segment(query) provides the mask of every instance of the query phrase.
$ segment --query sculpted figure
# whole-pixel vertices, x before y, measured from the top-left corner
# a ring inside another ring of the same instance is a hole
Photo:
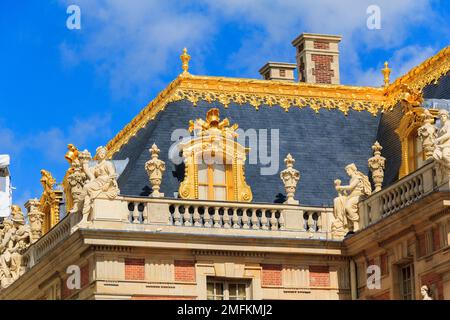
[[[86,222],[89,214],[92,208],[92,201],[100,196],[105,196],[109,199],[113,199],[118,195],[119,191],[118,185],[116,180],[117,176],[116,171],[112,162],[106,160],[107,152],[106,147],[98,147],[96,151],[98,160],[96,165],[92,168],[89,167],[87,158],[85,158],[82,163],[82,168],[88,179],[82,190],[83,206],[83,218],[82,222]]]
[[[3,234],[0,245],[0,285],[3,289],[7,287],[25,272],[25,267],[23,264],[23,255],[31,242],[31,233],[30,226],[25,224],[24,216],[19,206],[13,205],[10,218],[4,219],[3,225],[4,225],[2,234]]]
[[[39,208],[39,200],[35,199],[32,199],[26,202],[25,206],[28,211],[28,217],[30,225],[31,237],[31,243],[33,243],[37,241],[42,235],[42,225],[44,217],[44,213],[40,211],[39,212],[38,206]]]
[[[443,183],[444,179],[448,178],[450,166],[450,127],[449,114],[447,110],[440,110],[439,115],[441,126],[438,130],[438,136],[435,140],[435,148],[433,154],[433,158],[439,163],[440,171],[438,178],[439,183]]]
[[[437,129],[434,125],[434,118],[428,109],[424,109],[424,125],[418,129],[418,135],[422,142],[422,148],[424,152],[426,160],[433,157],[433,153],[435,149],[435,141],[437,137]]]
[[[20,207],[16,206],[12,206],[12,220],[15,231],[14,238],[14,249],[11,256],[11,274],[14,281],[25,272],[25,268],[22,262],[22,257],[26,250],[29,246],[31,242],[31,230],[29,225],[25,224],[25,219]]]
[[[342,236],[351,231],[357,231],[359,228],[359,221],[358,202],[368,195],[372,192],[370,183],[368,177],[358,171],[356,165],[352,163],[346,166],[346,171],[350,178],[349,185],[342,186],[340,180],[335,180],[335,188],[338,193],[338,197],[334,199],[334,216],[335,220],[332,225],[332,231],[337,236]]]
[[[433,300],[431,296],[431,292],[427,285],[423,285],[421,288],[422,301],[423,300]]]
[[[67,153],[65,155],[65,159],[69,162],[70,166],[65,175],[63,182],[63,186],[66,198],[66,206],[67,210],[71,213],[78,212],[80,209],[80,203],[83,201],[82,194],[83,187],[87,179],[87,174],[83,171],[82,162],[84,160],[90,161],[90,155],[88,151],[80,152],[73,144],[69,144]]]
[[[70,191],[72,202],[72,208],[69,212],[78,212],[80,209],[80,204],[83,200],[83,187],[87,180],[87,176],[83,169],[83,167],[78,159],[72,163],[72,172],[67,176],[67,180]]]
[[[4,225],[2,242],[0,244],[0,284],[2,288],[8,287],[12,282],[12,275],[10,270],[12,257],[12,253],[15,251],[14,244],[14,235],[16,231],[14,227],[13,222],[9,218],[5,218],[3,222]]]

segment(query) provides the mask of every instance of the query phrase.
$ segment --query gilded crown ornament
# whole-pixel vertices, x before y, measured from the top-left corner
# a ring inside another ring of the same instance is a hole
[[[162,181],[162,177],[166,169],[165,162],[159,159],[160,150],[154,142],[149,151],[151,155],[151,159],[145,163],[145,169],[149,177],[149,180],[152,187],[153,192],[151,194],[152,197],[164,197],[163,193],[159,192]]]
[[[373,153],[374,151],[374,156],[369,159],[368,162],[369,169],[371,170],[372,174],[372,178],[374,182],[375,186],[374,192],[377,192],[381,190],[383,181],[384,179],[384,173],[386,158],[385,159],[382,155],[381,157],[381,151],[383,148],[379,143],[377,140],[372,147]]]
[[[181,55],[180,56],[182,63],[182,70],[183,70],[182,74],[185,75],[189,74],[188,70],[189,68],[189,62],[191,57],[187,52],[187,48],[184,48],[183,50],[183,54]]]
[[[292,167],[294,166],[295,160],[290,153],[289,153],[284,160],[285,166],[286,164],[286,169],[280,172],[280,177],[285,187],[286,194],[287,200],[283,203],[290,204],[299,204],[299,201],[294,199],[297,184],[300,179],[300,172]]]

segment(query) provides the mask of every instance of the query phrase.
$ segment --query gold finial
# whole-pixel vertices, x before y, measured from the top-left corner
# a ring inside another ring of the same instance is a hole
[[[386,61],[384,64],[384,68],[382,69],[382,73],[384,77],[384,86],[386,87],[388,86],[390,82],[390,78],[391,70],[388,66],[388,62]]]
[[[183,71],[182,74],[189,74],[188,70],[189,68],[189,64],[190,58],[191,58],[189,54],[187,54],[187,50],[185,47],[183,50],[183,53],[180,57],[182,61],[182,67]]]

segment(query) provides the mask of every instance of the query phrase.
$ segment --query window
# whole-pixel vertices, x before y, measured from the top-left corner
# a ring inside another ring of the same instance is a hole
[[[227,175],[229,176],[231,173],[231,165],[221,164],[214,164],[210,165],[208,164],[202,163],[198,165],[198,189],[199,199],[208,200],[220,200],[224,201],[227,200]]]
[[[408,163],[409,173],[410,173],[416,170],[422,166],[425,160],[424,158],[424,154],[422,148],[422,144],[418,139],[417,134],[417,130],[415,130],[409,135],[408,142]]]
[[[280,77],[285,77],[286,75],[286,70],[284,69],[280,69],[279,71]]]
[[[404,300],[413,300],[414,298],[414,280],[413,265],[409,264],[404,266],[400,267],[400,287],[401,299]]]
[[[245,300],[249,299],[249,282],[245,281],[237,281],[233,280],[229,281],[225,280],[209,279],[207,281],[207,300]]]

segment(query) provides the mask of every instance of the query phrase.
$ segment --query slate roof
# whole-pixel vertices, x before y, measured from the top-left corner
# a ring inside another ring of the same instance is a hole
[[[232,103],[226,109],[219,103],[208,103],[200,100],[195,108],[187,99],[169,103],[163,111],[159,112],[154,120],[150,121],[113,156],[113,160],[123,160],[129,158],[129,162],[119,179],[120,194],[146,196],[152,191],[143,165],[151,158],[148,150],[155,141],[161,151],[160,158],[166,162],[167,168],[161,187],[166,197],[175,197],[184,174],[184,167],[173,165],[168,158],[169,149],[172,144],[171,135],[175,129],[187,129],[189,120],[200,118],[204,119],[207,111],[214,107],[220,108],[221,118],[229,117],[231,124],[237,123],[242,130],[279,129],[279,160],[277,173],[272,175],[261,175],[261,168],[269,165],[261,163],[261,159],[255,164],[246,163],[246,179],[253,191],[253,202],[282,202],[284,198],[284,189],[278,173],[284,168],[284,158],[289,152],[296,160],[295,167],[302,174],[295,196],[303,205],[320,206],[332,206],[333,199],[336,195],[333,181],[340,178],[345,185],[348,181],[344,168],[348,164],[354,162],[361,171],[370,176],[367,166],[367,159],[372,156],[371,146],[377,139],[383,147],[382,155],[387,158],[384,186],[389,185],[397,180],[401,161],[401,143],[395,131],[403,114],[399,104],[391,111],[374,116],[367,112],[358,112],[350,110],[348,116],[335,109],[331,110],[321,109],[318,114],[309,108],[291,108],[286,112],[278,106],[263,106],[258,110],[247,104],[239,105]],[[446,74],[438,83],[425,86],[423,91],[425,99],[450,99],[450,74]],[[268,134],[268,142],[271,136],[270,130]]]
[[[270,108],[266,106],[256,110],[250,105],[233,105],[225,108],[219,104],[200,102],[196,108],[190,102],[183,100],[168,104],[165,110],[159,113],[154,121],[152,121],[114,155],[113,159],[131,159],[119,180],[119,185],[122,195],[147,195],[150,191],[150,185],[143,165],[151,158],[148,150],[155,141],[161,151],[160,158],[166,162],[167,168],[161,188],[166,197],[174,197],[174,192],[178,192],[179,183],[183,176],[183,169],[174,165],[168,158],[169,147],[175,142],[170,140],[172,132],[178,128],[187,129],[189,120],[199,118],[204,119],[207,111],[213,107],[218,107],[222,118],[228,117],[231,123],[237,123],[241,129],[265,129],[279,130],[279,165],[274,175],[262,175],[260,169],[269,165],[261,163],[261,159],[255,164],[246,164],[246,179],[252,189],[254,202],[273,202],[281,200],[280,195],[284,195],[284,189],[278,173],[284,168],[284,158],[289,152],[296,160],[295,167],[300,171],[301,177],[295,197],[304,205],[321,206],[330,206],[336,194],[333,181],[338,178],[345,184],[348,180],[344,168],[348,164],[354,162],[361,171],[368,173],[367,159],[372,156],[371,146],[375,142],[380,119],[367,112],[350,111],[348,116],[337,110],[321,110],[318,114],[309,108],[291,108],[288,113],[276,106]],[[271,140],[271,131],[269,130],[267,142]],[[268,153],[274,150],[268,146]]]

